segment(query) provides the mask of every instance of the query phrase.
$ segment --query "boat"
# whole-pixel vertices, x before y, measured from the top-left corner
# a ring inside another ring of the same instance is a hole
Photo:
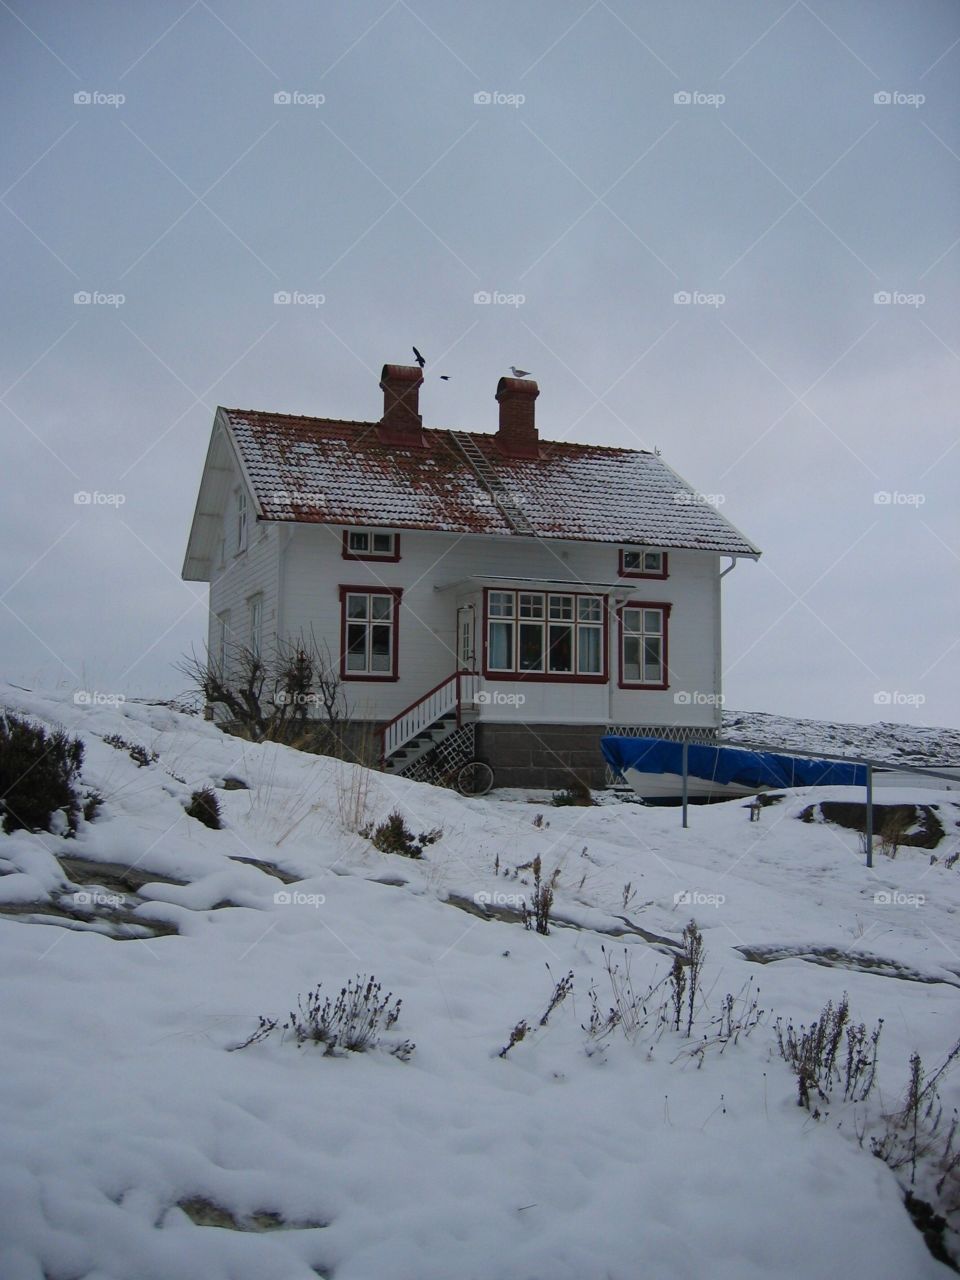
[[[867,765],[715,745],[690,743],[687,747],[687,796],[691,801],[706,802],[749,796],[768,791],[794,787],[819,786],[867,786]],[[671,803],[681,799],[683,792],[683,743],[658,738],[609,735],[601,738],[601,748],[605,759],[615,776],[623,778],[643,800],[652,803]]]

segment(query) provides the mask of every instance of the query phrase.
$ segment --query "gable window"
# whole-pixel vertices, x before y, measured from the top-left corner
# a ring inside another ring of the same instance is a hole
[[[668,575],[667,553],[661,550],[655,550],[639,547],[623,547],[619,553],[619,576],[624,577],[666,579]]]
[[[670,604],[629,601],[619,610],[620,650],[620,687],[668,688],[667,645],[667,628]]]
[[[237,553],[244,551],[247,545],[247,499],[245,491],[241,488],[237,492],[236,519],[236,549]]]
[[[549,680],[601,681],[605,679],[605,611],[603,598],[587,595],[488,589],[486,593],[486,674],[520,678],[531,677]]]
[[[400,557],[399,550],[399,534],[394,531],[370,528],[352,528],[344,531],[343,540],[342,557],[346,559],[376,561],[398,561]]]
[[[379,679],[396,680],[398,675],[398,626],[401,589],[370,591],[363,587],[341,587],[341,676],[345,679]]]
[[[251,597],[248,602],[249,614],[249,636],[248,645],[251,655],[257,658],[261,657],[262,639],[262,614],[263,598],[261,593]]]

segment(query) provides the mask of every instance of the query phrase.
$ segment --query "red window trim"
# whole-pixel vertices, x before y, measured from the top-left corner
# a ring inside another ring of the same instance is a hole
[[[398,670],[399,646],[399,617],[403,588],[393,587],[374,587],[369,584],[359,585],[340,585],[340,678],[345,681],[382,683],[395,682],[399,679]],[[393,618],[393,645],[391,674],[356,673],[348,671],[346,665],[347,650],[346,637],[346,599],[348,594],[381,595],[392,596],[394,601]]]
[[[342,541],[342,559],[346,560],[376,562],[382,563],[387,562],[394,563],[400,561],[400,534],[396,531],[364,526],[352,526],[343,530]],[[369,553],[357,553],[349,550],[349,535],[351,531],[364,532],[390,532],[394,540],[394,554],[389,555]]]
[[[618,576],[633,579],[645,579],[664,580],[669,576],[668,559],[668,553],[663,550],[662,555],[663,572],[659,573],[649,573],[627,569],[625,565],[625,551],[642,550],[652,550],[656,548],[644,548],[640,546],[619,547]]]
[[[587,596],[601,601],[602,613],[602,673],[596,674],[503,671],[488,668],[488,599],[490,591],[513,591],[518,597],[522,589],[511,587],[485,587],[483,594],[482,623],[482,674],[486,679],[499,682],[520,682],[594,684],[604,684],[609,682],[609,630],[608,626],[609,608],[605,597],[601,594],[583,591],[579,592],[531,589],[523,590],[522,594]],[[522,619],[515,617],[511,620],[517,626]],[[549,626],[550,619],[544,617],[544,626]],[[571,625],[576,626],[575,618]]]
[[[660,601],[628,600],[619,605],[617,611],[618,684],[618,688],[627,690],[662,691],[669,688],[669,620],[672,607],[671,603]],[[653,683],[637,681],[625,681],[623,673],[623,611],[628,608],[644,608],[661,610],[663,617],[663,646],[662,665],[665,679],[661,682]]]

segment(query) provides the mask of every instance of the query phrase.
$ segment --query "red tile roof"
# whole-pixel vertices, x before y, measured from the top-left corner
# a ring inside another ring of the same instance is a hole
[[[377,423],[337,420],[224,408],[229,430],[266,520],[368,525],[490,535],[510,534],[513,529],[461,453],[449,430],[424,429],[424,449],[382,444]],[[706,550],[756,556],[757,548],[654,453],[542,440],[540,458],[507,458],[500,452],[492,434],[469,433],[497,473],[512,500],[539,537]]]

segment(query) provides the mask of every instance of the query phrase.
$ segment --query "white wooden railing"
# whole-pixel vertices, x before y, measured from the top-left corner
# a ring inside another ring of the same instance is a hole
[[[437,685],[386,724],[383,730],[382,759],[386,760],[409,741],[454,710],[459,725],[464,704],[471,705],[475,698],[480,676],[471,672],[455,672]]]

